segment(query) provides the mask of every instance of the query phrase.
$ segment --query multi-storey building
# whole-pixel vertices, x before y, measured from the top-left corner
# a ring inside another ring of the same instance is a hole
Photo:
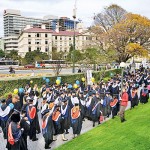
[[[54,46],[57,50],[57,52],[63,51],[64,52],[69,52],[70,48],[73,43],[73,39],[74,33],[73,31],[61,31],[57,30],[55,31],[46,29],[44,25],[43,24],[42,28],[38,28],[32,27],[34,28],[29,28],[23,31],[22,32],[19,37],[18,43],[19,47],[19,55],[22,57],[24,57],[26,53],[32,51],[36,50],[40,50],[42,52],[52,53],[52,49]],[[81,50],[85,48],[89,42],[88,39],[88,34],[86,33],[75,32],[76,48],[77,50]]]
[[[18,36],[7,36],[9,37],[4,37],[4,46],[5,52],[9,53],[11,50],[15,50],[18,51]]]
[[[74,28],[73,21],[66,17],[64,17],[58,18],[57,16],[53,16],[51,15],[43,17],[43,19],[42,19],[27,17],[22,16],[20,11],[18,10],[7,9],[5,10],[4,11],[3,17],[4,21],[4,37],[8,40],[7,38],[10,37],[10,39],[12,39],[11,37],[13,36],[17,37],[25,27],[27,25],[32,25],[33,27],[37,27],[41,28],[42,24],[45,24],[46,27],[44,28],[48,29],[55,30],[57,25],[61,24],[60,25],[59,30],[60,30],[64,31],[69,29],[69,30]],[[7,42],[5,42],[6,51],[9,51],[14,49],[18,50],[18,45],[16,43],[16,38],[13,44],[13,41],[11,40],[11,47],[10,49],[10,44],[7,40]],[[9,49],[6,48],[9,47]],[[77,21],[76,24],[78,23]]]
[[[2,38],[0,38],[0,50],[3,50],[4,52],[4,39]]]

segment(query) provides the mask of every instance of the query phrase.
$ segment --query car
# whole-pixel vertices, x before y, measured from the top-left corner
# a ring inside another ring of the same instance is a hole
[[[23,67],[25,68],[35,68],[35,65],[33,64],[28,64]]]

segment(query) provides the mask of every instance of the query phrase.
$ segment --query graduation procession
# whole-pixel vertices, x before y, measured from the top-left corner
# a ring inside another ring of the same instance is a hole
[[[87,121],[87,120],[91,122],[91,127],[94,127],[100,124],[109,119],[114,119],[118,115],[120,118],[120,122],[117,124],[127,121],[125,117],[125,111],[127,107],[132,110],[139,105],[139,103],[143,104],[147,103],[149,98],[150,92],[150,73],[148,69],[143,69],[142,71],[137,69],[135,73],[125,70],[123,76],[117,74],[112,77],[106,82],[103,81],[103,79],[98,82],[96,82],[94,78],[91,78],[92,84],[90,85],[86,84],[86,78],[79,79],[75,81],[75,84],[66,83],[62,83],[61,77],[56,78],[56,83],[50,83],[50,78],[43,77],[43,83],[42,87],[38,87],[37,83],[30,82],[18,89],[14,89],[14,93],[8,94],[7,98],[2,98],[0,104],[0,120],[1,134],[6,142],[6,149],[11,150],[31,150],[29,147],[29,142],[31,143],[39,140],[38,135],[42,134],[45,143],[43,149],[50,149],[52,144],[56,142],[59,135],[62,141],[68,141],[67,135],[72,134],[72,139],[73,139],[80,135],[83,129],[83,123]]]

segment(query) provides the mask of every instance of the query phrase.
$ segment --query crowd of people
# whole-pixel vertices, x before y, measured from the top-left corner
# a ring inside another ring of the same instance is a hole
[[[121,90],[121,76],[117,74],[105,83],[102,79],[99,83],[93,83],[93,85],[87,85],[81,80],[77,88],[70,87],[68,83],[54,84],[44,83],[40,90],[36,84],[32,87],[33,85],[29,83],[23,88],[19,89],[18,94],[16,95],[9,94],[7,99],[1,99],[0,110],[0,125],[2,129],[3,135],[7,142],[6,148],[9,150],[28,150],[28,138],[33,141],[38,141],[37,134],[42,132],[45,143],[45,149],[49,149],[51,143],[57,140],[57,135],[62,135],[62,140],[67,142],[66,134],[69,134],[68,130],[72,127],[73,133],[73,138],[80,135],[82,128],[82,123],[87,119],[93,122],[93,128],[96,123],[101,124],[106,118],[110,118],[114,119],[116,115],[119,115],[122,123],[126,121],[125,116],[125,110],[130,100],[131,104],[131,110],[140,103],[144,104],[148,102],[150,90],[150,74],[146,68],[142,73],[140,69],[135,73],[125,72],[123,79],[123,87]],[[140,95],[137,95],[139,91]]]

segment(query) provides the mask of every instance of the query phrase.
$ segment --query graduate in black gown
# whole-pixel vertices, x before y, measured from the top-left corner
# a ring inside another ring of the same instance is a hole
[[[21,116],[20,127],[24,129],[23,134],[22,132],[22,137],[25,143],[26,147],[28,147],[27,144],[27,138],[29,134],[30,128],[30,124],[27,117],[25,117],[26,113],[26,111],[22,111],[21,114]]]
[[[138,97],[137,92],[135,86],[133,89],[132,87],[131,93],[130,91],[129,97],[131,101],[131,109],[135,107],[137,103],[138,99]]]
[[[54,112],[53,113],[52,118],[54,126],[54,132],[55,130],[54,135],[56,136],[60,134],[63,134],[64,132],[64,130],[62,126],[62,119],[61,114],[60,105],[57,105],[55,108]],[[55,140],[57,140],[56,137]],[[54,142],[54,137],[53,140]]]
[[[48,109],[46,109],[42,114],[42,132],[45,142],[45,149],[49,149],[51,148],[50,145],[53,141],[54,130],[54,126],[52,118],[52,113],[54,112]]]
[[[62,101],[61,110],[62,123],[63,129],[64,129],[66,134],[70,133],[68,131],[69,127],[70,129],[71,123],[71,118],[70,113],[71,115],[71,109],[69,105],[68,104],[69,99],[70,101],[69,97],[65,97]]]
[[[22,137],[23,130],[21,129],[20,125],[19,121],[20,123],[20,114],[18,113],[13,113],[11,117],[10,122],[8,126],[8,144],[7,146],[8,150],[27,150],[27,148],[23,138]]]
[[[112,114],[112,119],[114,119],[118,112],[117,105],[118,101],[117,96],[114,95],[112,101],[110,103]]]
[[[148,90],[146,84],[143,88],[142,90],[141,88],[140,95],[140,102],[143,104],[147,103],[149,98],[149,95]]]
[[[33,99],[30,97],[27,98],[27,99],[29,102],[28,106],[26,108],[26,116],[27,116],[30,123],[30,125],[29,138],[33,141],[37,141],[38,139],[36,137],[36,121],[37,123],[36,118],[36,112],[37,112],[36,108],[33,104]]]
[[[6,100],[4,99],[1,100],[0,113],[0,118],[1,126],[3,133],[4,139],[6,139],[7,138],[6,133],[6,124],[9,117],[11,111],[14,107],[14,106],[11,102],[7,107]]]
[[[80,135],[80,134],[82,127],[82,121],[81,112],[79,106],[78,102],[77,104],[76,102],[75,105],[71,110],[71,124],[73,131],[74,137],[75,139],[76,135]]]
[[[93,91],[93,98],[91,104],[92,109],[91,116],[93,123],[93,128],[95,126],[95,122],[99,122],[97,123],[100,124],[99,117],[100,119],[100,100],[97,96],[96,98],[96,93],[97,92]]]
[[[79,98],[79,104],[81,111],[82,120],[84,121],[85,114],[85,110],[86,100],[85,102],[86,98],[84,96],[84,92],[81,91],[79,94],[78,100]]]
[[[85,116],[88,120],[92,120],[92,115],[91,117],[92,112],[92,108],[91,104],[92,100],[92,91],[89,91],[88,93],[88,97],[86,99],[86,103],[85,112]]]
[[[36,108],[37,112],[36,110],[36,130],[37,134],[41,133],[39,121],[38,114],[38,109],[39,111],[38,106],[38,102],[39,98],[38,95],[39,97],[39,92],[38,91],[34,91],[33,97],[34,95],[33,100],[33,104]]]

